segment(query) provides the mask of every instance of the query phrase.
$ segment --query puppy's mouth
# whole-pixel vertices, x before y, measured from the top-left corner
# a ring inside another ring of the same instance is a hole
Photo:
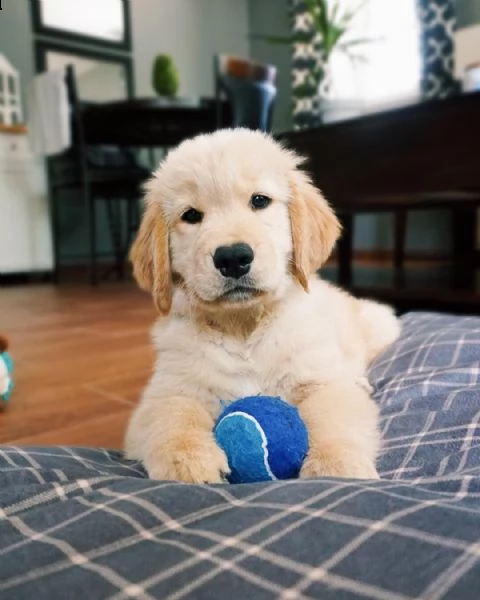
[[[236,285],[238,286],[232,287],[225,291],[221,295],[219,299],[232,302],[240,302],[253,299],[253,298],[262,294],[262,291],[257,288],[251,286],[241,285]]]

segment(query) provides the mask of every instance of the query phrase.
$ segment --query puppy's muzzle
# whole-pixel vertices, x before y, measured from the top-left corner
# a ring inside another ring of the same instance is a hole
[[[239,279],[249,273],[254,257],[253,249],[247,243],[237,243],[227,246],[222,246],[217,248],[213,256],[213,261],[216,268],[226,278]]]

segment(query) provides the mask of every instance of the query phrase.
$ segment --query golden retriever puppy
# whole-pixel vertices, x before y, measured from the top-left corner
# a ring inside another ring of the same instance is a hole
[[[217,446],[211,430],[224,402],[256,394],[278,396],[297,406],[309,432],[309,451],[301,472],[302,477],[333,476],[357,478],[378,478],[375,463],[380,441],[377,425],[377,407],[370,397],[366,373],[368,363],[399,335],[399,325],[390,308],[369,301],[357,299],[319,279],[316,273],[329,256],[341,229],[331,207],[300,167],[302,160],[263,133],[242,129],[223,130],[186,141],[168,155],[147,186],[146,211],[131,254],[136,279],[142,288],[150,291],[160,316],[152,332],[158,356],[152,377],[128,428],[125,447],[129,458],[142,460],[151,478],[214,483],[221,482],[229,467],[223,451]]]

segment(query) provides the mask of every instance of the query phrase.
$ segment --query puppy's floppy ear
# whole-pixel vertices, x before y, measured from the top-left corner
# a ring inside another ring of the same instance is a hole
[[[130,259],[133,265],[133,270],[135,278],[141,288],[151,292],[156,307],[160,314],[165,315],[169,313],[172,301],[173,286],[169,250],[169,241],[168,226],[159,206],[151,202],[147,195],[145,211],[139,231],[130,251]]]
[[[298,170],[293,173],[290,181],[291,189],[291,199],[289,207],[293,246],[292,267],[292,273],[305,290],[308,291],[308,278],[321,267],[328,258],[340,234],[341,226],[331,207],[321,193],[311,182],[306,174]]]

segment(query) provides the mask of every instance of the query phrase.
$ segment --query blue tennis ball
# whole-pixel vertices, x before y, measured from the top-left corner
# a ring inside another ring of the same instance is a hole
[[[305,425],[298,412],[297,408],[286,403],[279,398],[267,396],[256,396],[241,399],[230,404],[217,419],[214,429],[216,441],[226,454],[231,471],[227,481],[231,483],[242,483],[297,478],[308,449],[308,433]]]

